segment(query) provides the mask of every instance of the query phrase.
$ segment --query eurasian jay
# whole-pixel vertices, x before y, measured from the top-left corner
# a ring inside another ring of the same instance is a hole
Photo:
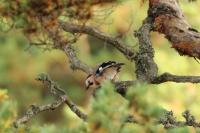
[[[122,65],[124,65],[124,63],[118,63],[114,61],[107,61],[109,62],[104,62],[98,66],[95,72],[91,74],[88,75],[85,82],[86,86],[86,89],[93,88],[91,89],[96,89],[100,87],[102,82],[106,80],[112,80],[110,81],[114,82],[118,80],[118,74],[120,71]]]

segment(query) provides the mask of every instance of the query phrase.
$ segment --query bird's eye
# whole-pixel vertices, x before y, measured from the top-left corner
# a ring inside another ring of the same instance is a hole
[[[88,83],[91,85],[93,85],[93,82]]]

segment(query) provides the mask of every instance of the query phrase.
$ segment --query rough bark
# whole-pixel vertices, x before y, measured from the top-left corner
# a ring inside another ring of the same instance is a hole
[[[164,34],[167,39],[171,42],[172,46],[172,48],[174,48],[178,51],[180,55],[186,55],[192,57],[194,57],[200,59],[200,34],[197,30],[192,28],[188,23],[186,20],[182,11],[180,8],[177,0],[149,0],[149,5],[148,16],[152,18],[152,21],[154,25],[154,30]]]
[[[158,69],[156,64],[153,59],[154,57],[154,48],[153,50],[152,45],[150,39],[150,32],[152,28],[152,24],[149,22],[148,17],[144,22],[143,24],[138,31],[138,32],[135,33],[135,36],[138,38],[139,42],[139,51],[136,57],[135,63],[136,69],[136,75],[138,80],[146,82],[151,82],[157,75],[157,73]]]

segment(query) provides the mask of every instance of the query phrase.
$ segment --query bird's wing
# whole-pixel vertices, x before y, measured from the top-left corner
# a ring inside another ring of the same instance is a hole
[[[112,66],[113,65],[117,63],[114,61],[107,61],[109,62],[104,62],[98,66],[95,72],[96,75],[101,75],[103,71],[107,68]]]
[[[109,62],[105,62],[100,65],[99,66],[97,69],[95,75],[96,73],[96,77],[102,77],[104,79],[108,79],[113,80],[117,74],[120,70],[122,65],[124,65],[124,63],[118,63],[114,61],[107,61]]]

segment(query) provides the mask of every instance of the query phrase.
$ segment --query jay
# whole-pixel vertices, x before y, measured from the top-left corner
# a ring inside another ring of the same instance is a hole
[[[94,73],[88,75],[85,82],[86,86],[86,89],[92,88],[90,89],[96,89],[101,87],[101,84],[103,81],[110,80],[113,82],[116,82],[118,79],[118,73],[119,73],[121,68],[124,63],[118,63],[114,61],[107,61],[109,62],[104,62],[97,67],[95,72],[92,72]]]

